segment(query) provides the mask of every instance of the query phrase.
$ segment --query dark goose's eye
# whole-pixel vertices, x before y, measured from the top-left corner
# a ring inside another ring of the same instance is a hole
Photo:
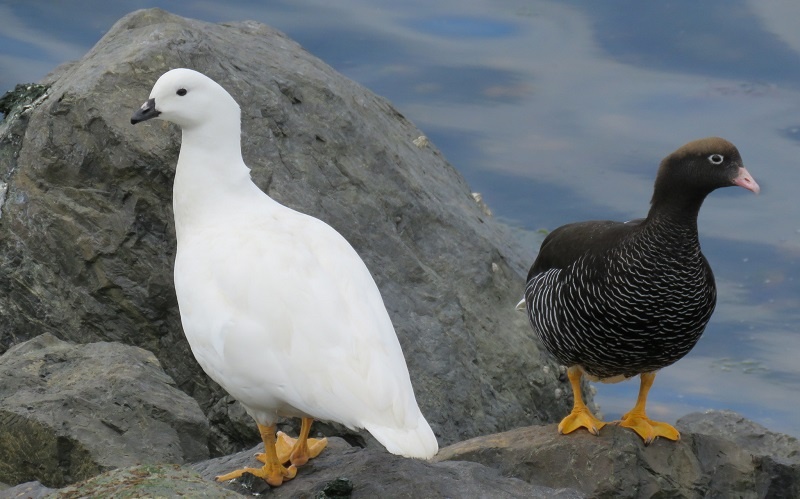
[[[182,89],[177,90],[176,94],[180,96],[183,96],[187,94],[187,90],[184,88],[180,88]]]
[[[717,165],[721,164],[723,162],[724,158],[722,155],[718,154],[713,154],[708,157],[708,159],[712,164]]]

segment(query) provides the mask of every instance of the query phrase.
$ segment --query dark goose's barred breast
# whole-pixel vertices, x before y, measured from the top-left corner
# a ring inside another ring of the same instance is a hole
[[[548,350],[564,365],[581,365],[587,374],[603,379],[621,375],[628,377],[666,367],[686,355],[698,341],[712,314],[716,301],[716,287],[711,269],[701,252],[695,221],[660,219],[648,219],[629,222],[592,221],[567,225],[555,230],[546,238],[539,256],[529,274],[525,294],[531,325]]]

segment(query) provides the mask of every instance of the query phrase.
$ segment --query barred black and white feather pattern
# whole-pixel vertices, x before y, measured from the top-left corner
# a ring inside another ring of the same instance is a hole
[[[713,312],[716,301],[716,287],[711,269],[701,252],[695,224],[674,224],[666,219],[649,223],[640,220],[632,222],[586,222],[562,227],[551,233],[529,275],[525,293],[526,306],[532,327],[547,349],[565,366],[580,365],[588,375],[602,379],[631,376],[664,368],[685,356],[697,343]],[[572,251],[576,256],[567,264],[551,266],[552,261],[570,259],[554,252]],[[572,234],[586,233],[586,248],[577,248]],[[602,240],[610,233],[612,243]],[[561,242],[561,249],[551,246]]]

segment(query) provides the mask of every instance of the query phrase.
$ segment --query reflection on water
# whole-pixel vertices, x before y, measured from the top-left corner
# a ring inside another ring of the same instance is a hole
[[[49,2],[0,4],[0,89],[10,89],[17,82],[38,80],[58,64],[81,57],[119,17],[136,8],[159,6],[181,15],[214,22],[253,19],[281,29],[338,70],[391,100],[432,139],[502,220],[531,231],[591,218],[628,219],[645,216],[659,159],[690,139],[720,134],[738,145],[746,164],[764,190],[757,197],[737,188],[712,193],[700,215],[701,242],[717,277],[720,296],[717,311],[700,343],[686,358],[660,373],[650,397],[652,416],[671,420],[695,409],[732,408],[772,428],[800,436],[800,382],[799,279],[800,271],[800,204],[795,201],[800,175],[796,165],[800,136],[800,34],[794,22],[800,15],[800,4],[751,0],[694,2],[616,2],[613,9],[600,2],[573,0],[567,2],[448,0],[438,2],[366,0],[279,2],[233,1],[225,4],[208,2],[108,2],[81,0],[71,9],[52,9]],[[597,399],[607,417],[616,418],[632,406],[639,383],[599,385]]]
[[[716,77],[732,81],[755,82],[767,81],[782,86],[800,87],[800,54],[792,49],[780,35],[784,33],[772,33],[746,0],[708,0],[701,2],[652,2],[644,7],[638,0],[623,0],[615,2],[614,7],[589,0],[568,0],[567,4],[575,6],[590,17],[597,45],[610,57],[618,61],[638,67],[654,69],[666,73],[680,72],[705,77]],[[796,10],[787,4],[786,9]]]

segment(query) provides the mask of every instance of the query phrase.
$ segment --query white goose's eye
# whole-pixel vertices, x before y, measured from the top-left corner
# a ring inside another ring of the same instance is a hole
[[[187,94],[187,90],[185,88],[181,88],[177,90],[176,93],[179,96],[183,96]]]
[[[721,154],[713,154],[708,157],[708,159],[712,164],[717,165],[721,164],[723,162],[724,158]]]

